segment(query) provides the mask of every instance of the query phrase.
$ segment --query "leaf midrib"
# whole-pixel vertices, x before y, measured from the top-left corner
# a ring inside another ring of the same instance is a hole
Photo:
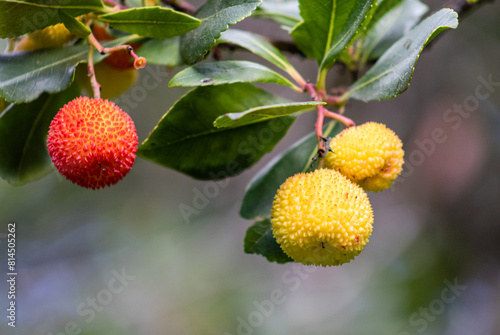
[[[84,9],[99,10],[103,8],[104,7],[84,6],[86,5],[76,6],[71,6],[55,5],[41,4],[23,1],[17,1],[19,0],[13,1],[9,0],[5,0],[6,3],[10,2],[11,3],[19,4],[29,6],[42,8],[61,9],[73,9],[77,10]]]
[[[75,64],[76,67],[80,62],[84,62],[86,59],[81,59],[82,55],[88,54],[88,47],[87,47],[80,52],[76,54],[72,54],[65,58],[57,60],[56,62],[50,63],[45,66],[43,66],[22,74],[21,75],[2,82],[0,84],[0,89],[4,89],[6,87],[15,83],[16,87],[19,82],[26,78],[33,76],[37,76],[43,71],[56,66],[61,66],[65,63],[69,63],[72,61],[79,60],[79,62]],[[113,40],[113,42],[116,42],[121,39]],[[127,38],[120,38],[126,40],[124,41],[128,40],[128,36]]]
[[[170,146],[177,143],[199,138],[211,135],[215,133],[221,133],[230,131],[239,130],[243,128],[255,125],[256,123],[265,122],[259,120],[259,122],[248,124],[233,128],[224,127],[211,129],[207,131],[201,132],[195,134],[187,135],[174,141],[167,142],[163,145],[156,147],[155,150],[159,147],[161,148]],[[148,143],[151,140],[147,139],[142,143],[141,147]],[[280,116],[283,117],[288,117],[291,115]],[[169,126],[166,128],[174,128]],[[175,129],[179,129],[176,126]]]
[[[335,27],[335,22],[336,14],[335,16],[336,9],[336,5],[337,1],[335,0],[333,0],[332,5],[332,9],[330,23],[327,39],[327,43],[325,47],[324,56],[323,58],[326,57],[326,56],[331,48],[330,48],[333,32],[333,31]]]
[[[244,65],[222,70],[217,73],[220,74],[229,73],[233,71],[248,70],[248,69],[258,71],[264,74],[272,75],[281,80],[281,84],[286,83],[289,87],[294,85],[287,78],[280,74],[268,68],[257,63],[252,64]],[[178,80],[182,79],[186,80],[187,79],[199,77],[200,73],[201,72],[194,73],[182,76],[180,76]],[[230,80],[230,82],[247,82],[242,80],[238,81]],[[271,78],[262,77],[261,80],[267,79]],[[247,63],[252,63],[251,61]]]

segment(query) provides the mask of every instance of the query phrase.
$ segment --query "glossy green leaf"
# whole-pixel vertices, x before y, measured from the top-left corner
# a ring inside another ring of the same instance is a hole
[[[390,46],[410,30],[421,18],[428,11],[428,6],[417,0],[406,0],[398,2],[398,5],[385,12],[381,18],[370,28],[365,37],[361,46],[362,54],[361,63],[364,64],[367,60],[379,58]]]
[[[63,9],[65,13],[73,17],[93,11],[101,12],[105,8],[100,0],[53,0],[49,1],[41,0],[4,0],[0,2],[0,38],[10,38],[20,36],[26,33],[31,32],[62,22],[58,11]]]
[[[187,64],[192,64],[202,59],[215,44],[222,32],[228,29],[229,25],[233,25],[247,17],[261,4],[262,0],[209,0],[196,12],[196,17],[201,19],[201,25],[197,29],[193,30],[182,36],[181,43],[181,53],[182,57]]]
[[[44,94],[31,103],[11,105],[0,117],[0,176],[11,184],[21,185],[41,178],[53,170],[53,166],[47,150],[46,139],[50,123],[57,112],[64,104],[78,96],[80,91],[76,84],[66,90],[55,95]]]
[[[213,63],[200,63],[187,68],[176,74],[169,83],[169,86],[194,86],[217,85],[241,82],[255,82],[274,83],[291,87],[299,91],[301,90],[282,75],[260,64],[247,61],[221,61]]]
[[[285,254],[277,242],[273,235],[271,227],[271,223],[269,219],[264,219],[264,220],[255,222],[252,226],[250,226],[246,233],[244,241],[244,252],[250,254],[257,254],[266,257],[268,261],[281,264],[294,261],[290,257]]]
[[[198,87],[183,96],[164,116],[147,139],[138,149],[139,156],[164,166],[171,168],[199,179],[219,179],[235,175],[254,164],[266,153],[270,151],[286,133],[294,118],[289,116],[235,128],[229,128],[218,129],[213,126],[214,120],[220,115],[239,112],[263,105],[285,103],[287,100],[245,83]]]
[[[334,22],[331,22],[332,28],[331,32],[332,36],[335,36],[327,46],[325,50],[326,52],[320,66],[320,70],[326,70],[331,68],[341,51],[348,46],[355,35],[360,26],[363,22],[368,11],[371,7],[374,1],[374,0],[360,0],[356,1],[350,1],[353,5],[348,16],[341,26],[337,24],[338,19],[342,20],[343,9],[338,3],[339,7],[336,11]]]
[[[383,16],[394,8],[401,4],[401,3],[406,0],[378,0],[374,5],[374,12],[371,18],[367,27],[368,30],[380,20],[384,17]]]
[[[74,35],[80,38],[86,38],[91,32],[90,28],[89,27],[73,17],[67,14],[63,11],[59,9],[59,15],[62,22],[69,31]]]
[[[214,125],[219,128],[226,127],[235,127],[263,121],[279,117],[291,115],[312,110],[318,105],[322,105],[327,104],[324,102],[309,101],[307,102],[295,102],[283,104],[260,106],[242,112],[226,114],[220,116],[215,120]]]
[[[374,0],[353,0],[349,1],[341,0],[303,0],[298,2],[300,3],[300,13],[304,21],[297,27],[298,33],[293,30],[291,34],[298,46],[302,50],[311,48],[311,52],[321,65],[320,66],[321,70],[329,69],[333,64],[337,56],[348,44],[365,18],[366,13],[370,8]]]
[[[309,58],[316,59],[316,55],[312,46],[314,41],[310,36],[306,26],[305,22],[301,22],[295,26],[291,32],[291,36],[292,36],[298,48]]]
[[[89,46],[85,44],[59,48],[39,50],[28,52],[15,52],[0,55],[0,96],[8,101],[17,103],[33,101],[37,98],[44,92],[52,93],[59,92],[67,88],[73,80],[73,73],[77,63],[88,61]],[[104,46],[112,46],[122,44],[130,38],[129,36],[103,43]],[[106,56],[102,55],[95,51],[93,59],[97,62]]]
[[[270,212],[275,195],[281,184],[285,182],[287,178],[297,173],[306,172],[312,170],[310,166],[311,160],[315,155],[318,149],[317,142],[316,133],[314,132],[297,142],[284,153],[277,156],[272,160],[252,179],[247,188],[240,211],[240,215],[244,218],[248,219],[263,218],[270,217]],[[332,122],[324,127],[324,136],[334,137],[341,129],[339,123]]]
[[[399,4],[405,0],[376,0],[368,11],[365,19],[358,30],[353,39],[354,40],[359,37],[364,36],[366,32],[370,30],[386,13]]]
[[[300,16],[298,2],[297,0],[291,1],[264,1],[262,5],[257,9],[253,15],[258,18],[264,18],[273,20],[280,24],[282,28],[290,32],[293,28],[295,26],[302,20]]]
[[[216,43],[229,43],[237,45],[250,51],[255,54],[260,56],[280,68],[288,72],[294,68],[278,49],[266,41],[252,33],[236,29],[229,29],[222,34]]]
[[[351,38],[351,42],[355,41],[360,37],[364,35],[367,29],[367,28],[371,23],[375,13],[379,7],[379,5],[385,0],[374,0],[371,4],[371,5],[366,11],[362,20],[354,34],[353,34]],[[350,46],[353,43],[349,43]],[[400,0],[395,0],[398,1],[402,1]]]
[[[367,73],[353,84],[349,90],[341,99],[345,100],[352,98],[364,101],[390,99],[405,91],[409,86],[415,64],[424,46],[442,31],[449,28],[456,28],[458,25],[457,13],[450,9],[442,9],[423,21],[391,46]]]
[[[99,20],[109,23],[112,27],[123,31],[145,37],[150,37],[158,39],[169,38],[183,34],[200,26],[200,20],[183,13],[175,11],[171,9],[158,7],[146,7],[144,8],[135,8],[126,10],[122,10],[118,12],[99,16]]]
[[[162,65],[171,67],[183,65],[182,59],[180,55],[180,38],[181,37],[177,36],[172,38],[159,40],[155,39],[151,39],[145,42],[137,52],[136,52],[138,56],[146,57],[148,64]]]

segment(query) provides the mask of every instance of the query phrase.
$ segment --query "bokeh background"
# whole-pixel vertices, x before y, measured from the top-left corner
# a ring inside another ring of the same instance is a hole
[[[203,191],[206,184],[139,158],[130,174],[114,187],[94,192],[76,186],[54,173],[39,181],[18,188],[0,180],[0,233],[5,233],[9,222],[17,223],[17,326],[14,330],[6,325],[7,294],[5,257],[6,239],[0,239],[3,274],[0,281],[0,334],[221,334],[418,334],[475,335],[500,334],[500,84],[492,85],[488,99],[476,99],[482,77],[500,83],[500,5],[499,1],[482,6],[465,18],[457,30],[446,32],[420,56],[409,90],[392,101],[368,103],[352,102],[346,112],[358,125],[368,121],[384,122],[404,140],[406,167],[398,182],[388,191],[369,195],[374,209],[375,223],[371,240],[361,255],[349,264],[333,268],[306,267],[292,264],[279,265],[243,252],[243,237],[251,222],[240,218],[238,213],[247,183],[266,162],[313,129],[315,113],[300,116],[282,142],[256,166],[236,177],[230,179],[199,213],[186,222],[178,209],[181,204],[192,205],[196,190]],[[162,73],[161,84],[134,106],[123,107],[135,121],[142,142],[161,117],[186,90],[166,87],[172,75],[165,68],[150,66],[152,70]],[[248,18],[237,27],[281,38],[287,37],[276,24]],[[315,79],[316,63],[291,55],[292,61],[308,79]],[[309,99],[271,84],[264,86],[293,99]],[[223,51],[224,59],[257,59],[246,53]],[[332,83],[341,82],[346,75],[340,66],[329,76]],[[443,4],[439,1],[425,1],[433,12]],[[149,72],[142,70],[137,86]],[[432,139],[436,131],[441,133],[438,141]]]

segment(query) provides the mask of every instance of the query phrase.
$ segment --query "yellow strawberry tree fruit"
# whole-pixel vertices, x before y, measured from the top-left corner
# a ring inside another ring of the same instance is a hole
[[[47,27],[43,29],[27,34],[16,46],[15,51],[25,51],[60,47],[75,39],[75,36],[61,23],[55,25]]]
[[[330,144],[332,151],[327,154],[325,158],[325,167],[338,171],[367,191],[372,191],[376,192],[384,190],[391,186],[402,170],[404,152],[402,148],[402,143],[397,135],[383,124],[373,122],[369,122],[362,125],[345,129],[333,139]]]
[[[282,184],[275,197],[271,211],[271,221],[273,234],[283,251],[295,261],[308,265],[334,266],[349,262],[360,253],[368,242],[372,231],[373,217],[372,209],[367,195],[361,188],[336,171],[328,169],[319,169],[306,174],[300,173],[289,178]]]

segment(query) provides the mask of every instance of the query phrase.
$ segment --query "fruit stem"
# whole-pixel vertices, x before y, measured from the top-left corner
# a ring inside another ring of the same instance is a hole
[[[134,58],[134,65],[135,69],[140,69],[146,67],[146,59],[143,57],[139,57],[133,50],[132,46],[126,44],[108,48],[103,47],[95,37],[92,32],[89,36],[89,43],[97,49],[100,54],[106,54],[111,53],[122,50],[126,51],[131,56]]]
[[[342,101],[341,101],[339,96],[335,96],[327,94],[324,90],[317,90],[318,95],[320,96],[323,101],[327,102],[327,104],[332,105],[338,106],[342,107]]]
[[[342,113],[337,113],[329,111],[325,109],[325,116],[327,116],[335,119],[343,123],[346,127],[350,127],[355,126],[355,123],[350,119],[342,115]]]
[[[100,85],[97,81],[95,74],[93,57],[94,49],[93,45],[90,45],[89,51],[88,62],[88,76],[90,77],[90,81],[93,92],[93,95],[95,99],[100,99],[100,90],[101,86]]]
[[[335,113],[328,110],[322,105],[318,105],[316,108],[318,112],[317,116],[317,120],[315,126],[316,134],[318,142],[318,153],[326,153],[325,140],[323,133],[323,128],[324,120],[325,116],[333,118],[343,123],[348,127],[354,126],[355,124],[352,120],[342,115],[344,108],[342,105],[339,109],[340,113]],[[305,89],[309,92],[314,101],[323,101],[318,92],[313,84],[308,83],[305,85]]]

